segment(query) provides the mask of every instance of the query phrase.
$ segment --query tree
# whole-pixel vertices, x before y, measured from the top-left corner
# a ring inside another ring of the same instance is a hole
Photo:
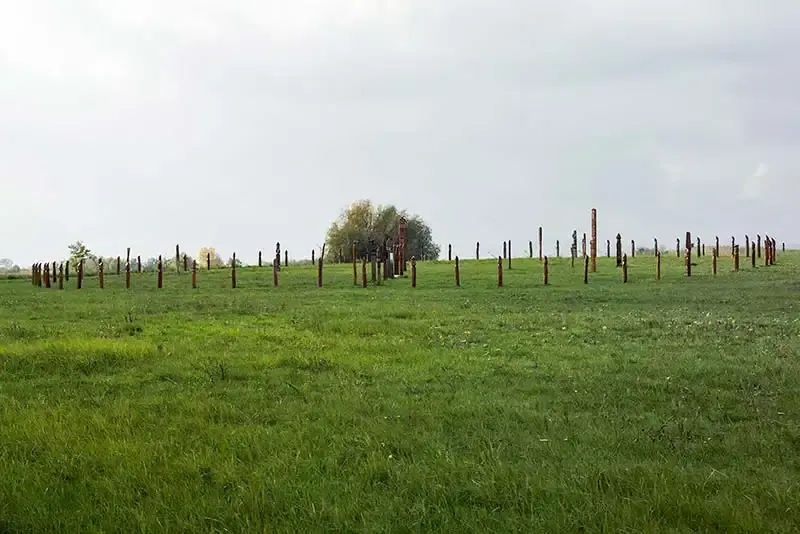
[[[76,265],[81,261],[91,260],[95,260],[95,257],[82,241],[77,241],[68,247],[70,254],[69,260],[71,264]]]
[[[208,256],[210,254],[212,268],[217,268],[221,267],[224,263],[221,257],[216,251],[215,247],[204,247],[199,250],[197,259],[199,266],[205,268]]]
[[[392,205],[375,205],[369,200],[361,200],[353,203],[341,213],[338,219],[332,223],[327,233],[326,242],[328,246],[327,261],[335,261],[341,249],[345,261],[351,261],[351,249],[353,242],[356,242],[357,256],[361,257],[368,252],[371,239],[376,246],[383,244],[389,237],[396,243],[400,217],[405,217],[407,221],[407,257],[414,256],[419,259],[437,259],[441,248],[433,242],[431,229],[419,215],[409,215],[405,210],[401,211]]]

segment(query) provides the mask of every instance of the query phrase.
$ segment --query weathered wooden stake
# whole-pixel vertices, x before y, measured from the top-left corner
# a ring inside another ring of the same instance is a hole
[[[276,289],[277,288],[279,284],[279,271],[278,260],[276,259],[277,260],[273,260],[273,285]],[[354,277],[355,275],[355,261],[354,263]]]
[[[356,286],[358,285],[357,271],[356,248],[356,242],[353,242],[351,248],[351,256],[353,276],[353,285]]]
[[[581,253],[582,257],[588,256],[587,255],[587,238],[586,233],[583,233],[582,237],[581,246]]]
[[[64,265],[63,263],[59,265],[58,284],[58,288],[59,290],[63,290],[64,286]]]
[[[533,245],[532,241],[529,241],[529,258],[532,259],[533,257]]]
[[[588,277],[590,260],[588,256],[584,256],[583,258],[584,274],[584,284],[588,284]]]
[[[505,240],[503,243],[503,252],[502,257],[504,260],[507,256],[507,243]]]
[[[65,271],[64,273],[66,282],[67,281],[69,281],[69,265],[70,265],[69,261],[66,261],[65,264]]]
[[[497,283],[498,287],[502,287],[503,285],[503,260],[502,258],[498,256],[497,275]]]
[[[130,264],[130,247],[127,247],[126,256],[126,263]]]
[[[623,255],[622,267],[623,275],[623,283],[627,283],[628,281],[628,264],[627,255]]]
[[[698,257],[701,255],[701,241],[699,237],[697,237],[697,250],[695,255]]]
[[[761,259],[762,255],[761,250],[762,250],[761,243],[761,238],[760,234],[757,234],[757,255],[758,259]]]
[[[622,263],[622,258],[623,254],[622,253],[621,234],[618,233],[616,236],[616,267],[620,267]]]
[[[541,261],[543,258],[543,227],[539,225],[538,232],[538,248],[539,260]]]
[[[755,242],[751,242],[751,249],[749,254],[751,261],[751,266],[754,270],[756,267],[756,244]]]
[[[733,258],[735,254],[735,246],[736,248],[735,236],[732,236],[731,239],[731,257]]]
[[[231,285],[232,289],[236,289],[236,256],[235,251],[232,256],[231,263]]]
[[[137,257],[137,272],[140,273],[142,272],[141,256],[139,254]]]
[[[45,264],[44,269],[44,276],[45,288],[51,288],[50,271],[50,266],[49,262]]]
[[[560,240],[557,240],[556,243],[556,254],[557,258],[560,258]]]
[[[288,249],[287,249],[285,250],[284,251],[284,266],[288,266],[289,261],[288,260]]]
[[[321,257],[317,260],[318,264],[317,283],[318,288],[322,288],[323,286],[323,258]]]
[[[543,262],[543,269],[544,285],[548,285],[549,283],[549,264],[548,257],[544,255]]]
[[[686,274],[687,277],[691,277],[692,273],[692,252],[691,252],[693,241],[692,243],[691,232],[686,231],[685,242],[686,248],[685,252]]]
[[[312,265],[314,265],[316,264],[315,257],[315,251],[316,250],[312,249],[311,254],[311,261]]]
[[[511,240],[508,240],[508,267],[509,271],[511,269],[512,253],[512,245]]]
[[[193,260],[192,265],[192,289],[196,289],[197,287],[197,264],[196,260]]]
[[[116,274],[118,277],[121,273],[121,259],[119,255],[116,259]]]
[[[734,248],[734,272],[739,272],[739,263],[740,259],[739,252],[739,247],[737,244]]]
[[[175,253],[175,258],[176,272],[180,273],[180,249],[179,244],[176,244]]]
[[[162,290],[163,286],[163,265],[161,256],[159,256],[157,266],[157,288]]]
[[[460,275],[459,262],[459,258],[457,255],[455,258],[455,278],[456,286],[460,288]]]
[[[362,286],[363,288],[367,288],[367,278],[366,261],[366,257],[362,258],[361,273],[362,282]]]
[[[631,240],[631,258],[635,258],[635,241],[633,240]]]
[[[656,252],[656,280],[660,280],[661,278],[661,256],[660,252]]]
[[[478,242],[476,242],[476,260],[480,260],[480,243]]]
[[[720,253],[719,242],[719,237],[717,236],[715,236],[715,251],[714,251],[716,256],[719,257]]]
[[[680,238],[677,238],[676,241],[676,253],[677,257],[681,257],[680,247],[681,243],[680,242]]]
[[[785,242],[782,242],[782,252],[785,252]]]
[[[658,243],[658,239],[656,238],[654,238],[654,256],[658,256],[659,252]]]
[[[80,259],[78,263],[77,270],[77,289],[82,289],[83,283],[84,264],[84,260]]]
[[[207,270],[210,271],[211,269],[211,261],[210,252],[208,253],[207,254],[206,262],[207,266]]]
[[[610,240],[607,240],[607,258],[611,258],[611,247]]]
[[[701,255],[703,256],[707,255],[705,253],[705,243],[702,244]]]
[[[126,289],[130,289],[131,272],[130,265],[130,261],[126,262],[125,275],[125,279]]]
[[[188,271],[188,261],[187,254],[185,253],[183,253],[183,268],[184,272]]]
[[[52,287],[55,288],[57,287],[57,262],[54,261],[52,264],[51,276],[52,280]]]
[[[100,289],[104,289],[104,263],[102,259],[100,259],[98,265],[99,270],[98,274],[99,286]]]
[[[590,263],[591,272],[594,273],[597,271],[597,212],[596,208],[592,208],[591,213],[591,230],[590,251],[590,255],[591,265]]]
[[[770,264],[770,237],[767,235],[765,235],[764,244],[764,262],[765,266],[769,266]]]
[[[717,261],[718,255],[717,257],[716,249],[715,249],[713,250],[712,251],[712,273],[715,277],[717,274]]]
[[[412,288],[416,288],[417,286],[417,269],[416,260],[415,256],[411,256],[411,282]]]
[[[749,258],[750,256],[750,247],[749,236],[747,235],[745,235],[745,242],[746,254],[746,258]]]

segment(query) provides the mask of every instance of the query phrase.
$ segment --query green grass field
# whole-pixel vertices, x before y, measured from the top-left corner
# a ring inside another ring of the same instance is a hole
[[[462,262],[462,288],[454,288],[452,263],[419,263],[417,289],[406,278],[354,289],[350,266],[325,266],[325,287],[318,289],[312,267],[290,267],[281,272],[281,288],[272,288],[271,270],[238,269],[238,289],[230,289],[229,271],[199,272],[199,289],[191,290],[189,274],[168,274],[160,292],[153,273],[133,275],[133,290],[124,290],[124,276],[107,275],[103,292],[93,277],[77,292],[73,277],[63,291],[34,288],[26,280],[0,280],[0,532],[679,532],[791,532],[800,530],[800,253],[786,252],[773,267],[752,269],[743,257],[741,273],[733,273],[730,257],[721,258],[718,277],[711,277],[711,256],[699,258],[692,278],[683,277],[682,261],[673,255],[663,258],[663,280],[656,282],[653,257],[632,258],[628,285],[610,260],[602,258],[587,287],[580,268],[565,259],[551,261],[550,286],[544,287],[539,260],[515,260],[502,289],[496,288],[496,261]]]

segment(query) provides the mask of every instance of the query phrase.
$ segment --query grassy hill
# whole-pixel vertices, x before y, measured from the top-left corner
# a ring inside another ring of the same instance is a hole
[[[189,274],[168,273],[160,291],[153,274],[132,275],[133,289],[124,290],[124,276],[106,275],[104,291],[92,277],[79,292],[71,279],[64,291],[35,288],[23,279],[0,280],[0,532],[53,531],[228,532],[684,532],[787,532],[800,530],[800,313],[800,254],[779,254],[777,266],[752,268],[742,255],[742,271],[734,274],[730,257],[720,257],[718,277],[711,277],[711,255],[698,259],[692,278],[685,278],[680,259],[665,254],[662,280],[656,281],[653,257],[632,258],[627,285],[612,260],[602,258],[588,285],[567,259],[551,260],[550,286],[543,286],[539,260],[515,260],[502,288],[496,288],[497,261],[462,262],[462,288],[454,287],[452,263],[419,263],[417,289],[406,278],[355,289],[350,266],[325,266],[325,287],[318,289],[312,267],[291,266],[280,273],[280,287],[273,289],[271,269],[238,269],[238,289],[230,289],[230,270],[199,272],[199,289],[191,290]]]

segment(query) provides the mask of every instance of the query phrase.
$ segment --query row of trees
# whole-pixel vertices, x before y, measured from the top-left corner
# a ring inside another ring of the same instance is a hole
[[[370,246],[380,246],[389,239],[396,243],[399,221],[404,216],[407,222],[407,254],[422,260],[438,258],[441,248],[433,241],[431,229],[420,216],[411,214],[392,205],[376,205],[368,200],[360,200],[347,207],[331,225],[326,236],[326,261],[334,262],[340,259],[340,251],[344,261],[351,261],[352,244],[356,243],[357,257],[363,257],[369,250]],[[80,240],[68,246],[70,265],[77,265],[80,261],[84,262],[85,273],[97,272],[101,258],[108,271],[116,267],[116,257],[101,257],[96,255]],[[213,247],[203,247],[197,252],[198,263],[204,266],[208,254],[211,258],[212,268],[216,268],[230,265],[231,259],[225,262]],[[11,274],[18,273],[22,270],[9,259],[0,259],[0,274]],[[166,254],[162,256],[164,270],[175,269],[175,254]],[[142,258],[142,267],[146,270],[155,270],[158,261],[156,257]],[[272,257],[268,253],[264,264],[270,264]],[[187,261],[190,266],[194,258],[187,255]],[[242,266],[241,261],[237,258],[237,265]]]

